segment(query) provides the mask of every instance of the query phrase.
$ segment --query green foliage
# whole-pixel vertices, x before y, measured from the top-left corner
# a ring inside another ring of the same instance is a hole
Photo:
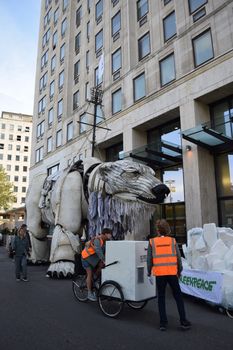
[[[12,187],[12,183],[9,182],[7,178],[7,174],[2,166],[0,166],[0,208],[5,210],[9,208],[11,204],[14,200],[15,196],[14,196]]]

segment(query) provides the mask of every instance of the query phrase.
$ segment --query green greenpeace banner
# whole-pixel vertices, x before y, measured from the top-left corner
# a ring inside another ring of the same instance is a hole
[[[183,270],[180,279],[180,285],[182,292],[187,294],[192,295],[205,300],[211,301],[217,304],[220,304],[222,299],[222,273],[218,272],[195,270]]]

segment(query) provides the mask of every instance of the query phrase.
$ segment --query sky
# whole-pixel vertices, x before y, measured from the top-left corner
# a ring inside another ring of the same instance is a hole
[[[39,27],[39,23],[41,0],[0,0],[0,116],[2,111],[15,112],[25,114],[32,114],[33,110],[37,53]]]

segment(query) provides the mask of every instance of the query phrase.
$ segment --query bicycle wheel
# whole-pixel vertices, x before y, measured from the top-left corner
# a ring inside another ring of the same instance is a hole
[[[133,309],[138,310],[142,309],[146,306],[147,302],[147,300],[145,301],[126,301],[127,305],[131,307]]]
[[[72,288],[75,298],[80,301],[83,302],[87,300],[88,293],[87,291],[86,280],[86,276],[84,275],[78,275],[72,282]]]
[[[124,299],[122,291],[120,285],[114,281],[105,281],[101,286],[99,290],[98,297],[98,301],[101,311],[107,316],[112,318],[117,317],[120,313],[123,307],[124,303]]]

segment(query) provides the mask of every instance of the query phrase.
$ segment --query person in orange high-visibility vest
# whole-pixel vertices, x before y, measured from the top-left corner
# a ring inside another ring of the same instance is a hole
[[[178,313],[179,311],[180,322],[182,329],[187,330],[191,328],[191,323],[186,318],[185,309],[178,278],[180,276],[182,269],[182,264],[179,249],[175,239],[169,236],[171,232],[170,227],[167,221],[163,219],[156,221],[157,236],[149,239],[147,258],[148,277],[150,278],[151,274],[156,276],[156,282],[158,294],[158,304],[160,319],[160,331],[166,331],[168,322],[166,312],[166,305],[165,301],[166,285],[169,284],[172,290],[177,305]]]
[[[108,228],[104,228],[101,234],[95,237],[88,242],[86,244],[81,254],[81,258],[82,264],[87,274],[86,280],[88,292],[88,299],[92,301],[96,301],[97,299],[96,295],[92,291],[92,286],[93,270],[97,276],[100,272],[101,268],[105,266],[105,241],[112,239],[112,231]]]

